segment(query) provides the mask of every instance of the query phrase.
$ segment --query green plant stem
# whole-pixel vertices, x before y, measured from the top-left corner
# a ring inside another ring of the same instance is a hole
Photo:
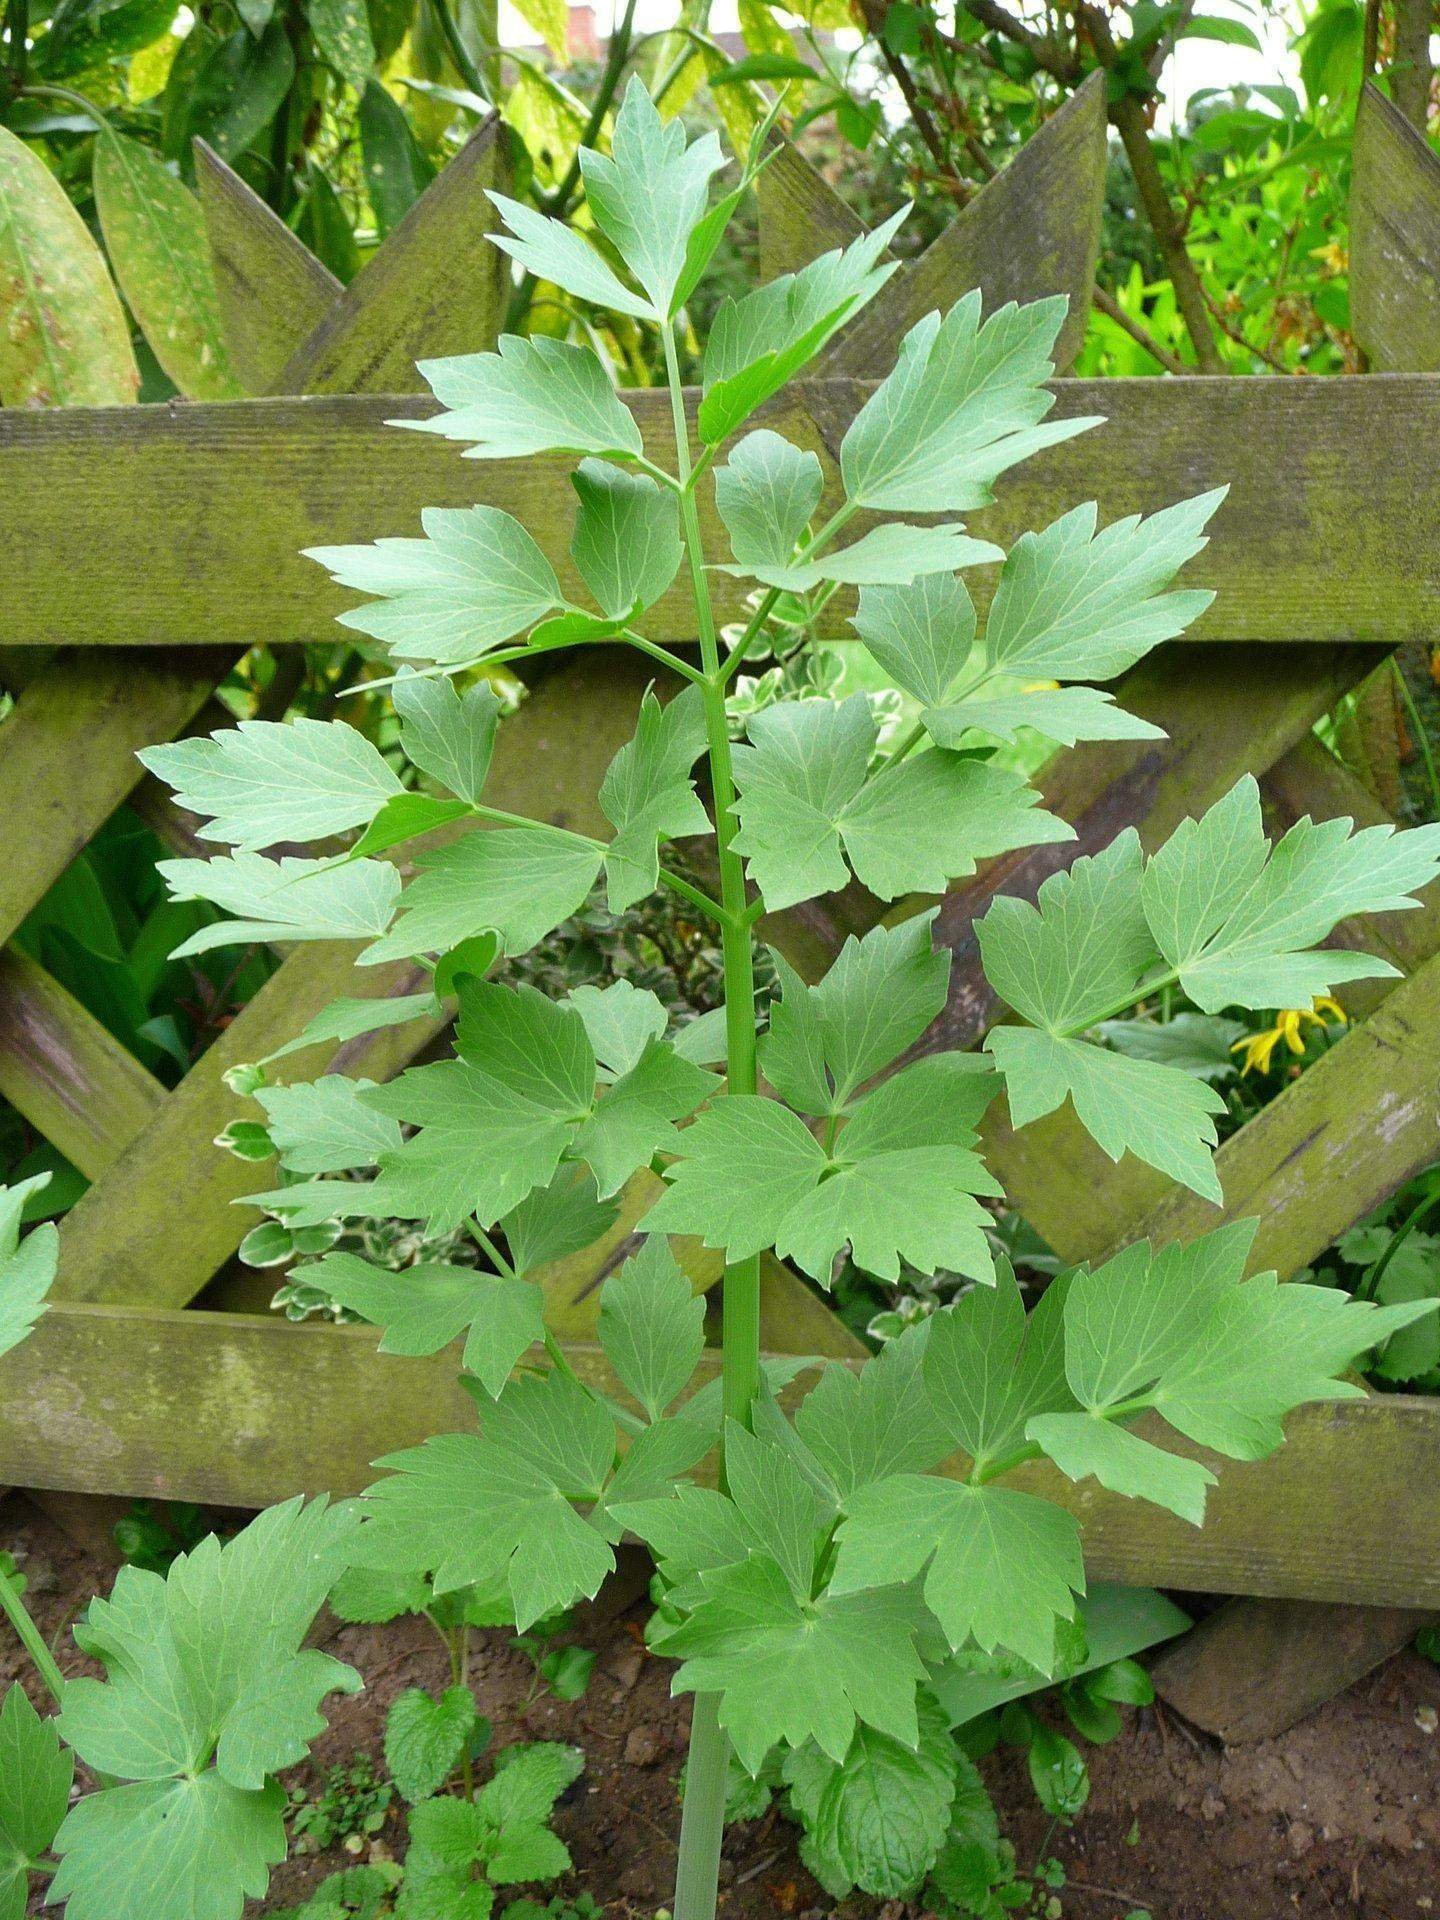
[[[673,1920],[712,1920],[716,1910],[719,1860],[722,1847],[729,1761],[729,1740],[718,1720],[719,1696],[703,1693],[695,1698],[687,1764]]]
[[[1413,694],[1399,661],[1392,655],[1391,667],[1396,687],[1405,711],[1411,734],[1421,754],[1426,772],[1434,818],[1440,822],[1440,777],[1424,720],[1420,714]]]
[[[1379,1258],[1366,1274],[1363,1283],[1356,1288],[1354,1296],[1357,1300],[1374,1300],[1377,1296],[1379,1283],[1397,1251],[1428,1215],[1440,1205],[1440,1196],[1428,1192],[1410,1211],[1395,1232]]]
[[[0,1608],[6,1615],[58,1707],[62,1706],[66,1682],[50,1650],[24,1603],[10,1575],[0,1568]]]
[[[666,327],[663,337],[674,428],[682,520],[705,680],[704,703],[722,904],[727,914],[722,927],[727,1046],[727,1093],[754,1094],[757,1083],[754,974],[743,865],[733,845],[736,830],[734,778],[717,632],[706,573],[681,380],[673,328]],[[695,1702],[677,1875],[674,1920],[714,1920],[729,1761],[729,1740],[719,1722],[719,1701],[712,1695],[699,1695]],[[725,1415],[750,1426],[752,1405],[759,1388],[759,1256],[727,1266],[723,1281],[722,1399]]]

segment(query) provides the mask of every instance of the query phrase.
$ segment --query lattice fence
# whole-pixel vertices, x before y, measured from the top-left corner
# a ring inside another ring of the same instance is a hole
[[[0,730],[0,799],[13,850],[0,875],[0,940],[10,934],[122,800],[191,852],[188,825],[140,775],[135,748],[218,720],[212,689],[246,646],[329,639],[342,598],[299,550],[409,529],[423,506],[491,501],[535,526],[564,579],[571,504],[558,462],[465,463],[431,437],[387,431],[386,418],[423,414],[412,361],[493,344],[504,308],[504,261],[486,238],[503,145],[487,124],[344,291],[218,160],[202,154],[201,183],[228,331],[254,399],[223,404],[0,414],[0,647],[19,702]],[[0,953],[0,1091],[92,1181],[63,1224],[57,1300],[31,1339],[0,1362],[0,1480],[31,1487],[169,1495],[256,1506],[300,1489],[356,1489],[376,1456],[469,1416],[452,1361],[387,1358],[369,1329],[310,1325],[191,1304],[230,1260],[252,1216],[231,1204],[255,1173],[210,1146],[237,1108],[223,1071],[267,1053],[335,995],[410,991],[411,969],[353,969],[353,953],[315,946],[294,952],[173,1092],[162,1089],[56,981],[12,946]],[[1309,812],[1380,818],[1375,802],[1313,738],[1313,725],[1405,638],[1435,631],[1440,610],[1440,377],[1393,374],[1362,380],[1059,380],[1059,414],[1104,413],[1110,425],[1035,459],[981,520],[1001,542],[1091,497],[1109,518],[1231,482],[1195,580],[1218,591],[1195,636],[1132,673],[1119,698],[1166,730],[1166,742],[1109,743],[1060,754],[1041,776],[1047,804],[1077,826],[1076,842],[1007,857],[944,899],[938,928],[956,955],[943,1043],[976,1043],[996,1009],[978,967],[972,924],[996,889],[1031,894],[1047,874],[1134,823],[1150,845],[1253,771],[1278,822]],[[1257,1466],[1223,1462],[1205,1531],[1036,1467],[1024,1470],[1083,1518],[1088,1562],[1099,1577],[1239,1593],[1410,1606],[1440,1605],[1440,1402],[1391,1394],[1297,1415],[1286,1448]],[[1220,1151],[1226,1215],[1260,1214],[1256,1262],[1293,1273],[1440,1151],[1440,900],[1348,932],[1394,957],[1407,978],[1354,990],[1347,1037]],[[912,319],[980,284],[989,301],[1065,291],[1074,303],[1064,350],[1077,349],[1096,256],[1105,171],[1105,102],[1094,80],[884,293],[771,418],[833,469],[840,437]],[[1440,169],[1423,143],[1400,143],[1385,103],[1367,98],[1357,159],[1356,300],[1377,365],[1440,366],[1430,235],[1440,230]],[[991,1161],[1018,1208],[1066,1258],[1091,1257],[1142,1232],[1185,1236],[1217,1222],[1217,1211],[1131,1160],[1112,1167],[1062,1114],[1017,1134],[991,1126]],[[629,731],[648,668],[596,651],[548,676],[501,731],[490,795],[501,806],[588,828],[602,768]],[[781,270],[851,236],[854,218],[788,149],[763,177],[762,246],[768,270]],[[604,1372],[591,1335],[600,1279],[654,1191],[648,1174],[633,1182],[609,1243],[548,1275],[551,1312],[580,1370]],[[773,1262],[767,1270],[763,1333],[772,1350],[848,1355],[856,1344],[803,1284]],[[763,929],[809,975],[879,907],[853,891]],[[344,1047],[331,1063],[385,1078],[430,1037],[411,1024]],[[687,641],[685,601],[678,592],[658,608],[656,638]],[[664,395],[628,395],[647,437],[664,438]],[[328,1064],[315,1049],[283,1063],[299,1079]],[[690,1250],[697,1286],[718,1279],[718,1260]]]

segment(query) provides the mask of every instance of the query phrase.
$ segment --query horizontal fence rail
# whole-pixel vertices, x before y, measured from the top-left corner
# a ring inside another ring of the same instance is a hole
[[[335,587],[302,548],[418,533],[422,508],[486,503],[512,511],[532,528],[569,587],[577,587],[567,552],[574,500],[559,460],[467,461],[449,442],[385,425],[435,411],[413,396],[347,395],[128,408],[0,411],[0,645],[246,645],[335,638],[332,618],[358,597]],[[999,501],[968,524],[1004,545],[1082,501],[1099,499],[1107,520],[1229,483],[1207,550],[1187,570],[1187,583],[1214,589],[1218,598],[1192,632],[1209,641],[1387,641],[1440,626],[1440,464],[1440,378],[1396,374],[1362,380],[1173,379],[1057,382],[1057,416],[1106,415],[1106,425],[1038,456],[1000,483]],[[766,423],[820,452],[832,478],[840,439],[874,383],[818,379],[764,414]],[[663,392],[626,393],[654,456],[664,460],[671,427]],[[652,638],[685,642],[694,623],[682,583],[646,619]],[[737,614],[745,584],[716,576],[725,615]]]

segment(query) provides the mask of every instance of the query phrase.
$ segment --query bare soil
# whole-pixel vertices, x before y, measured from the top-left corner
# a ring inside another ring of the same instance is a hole
[[[1046,1853],[1062,1859],[1070,1880],[1060,1896],[1067,1920],[1123,1920],[1139,1909],[1159,1920],[1403,1920],[1440,1911],[1440,1732],[1440,1669],[1407,1652],[1280,1739],[1228,1751],[1160,1709],[1129,1713],[1120,1739],[1087,1752],[1094,1786],[1089,1806],[1070,1829],[1054,1832],[1034,1801],[1020,1756],[1003,1750],[982,1764],[1022,1867]],[[643,1567],[632,1562],[579,1623],[576,1638],[600,1653],[587,1696],[569,1706],[532,1693],[531,1667],[500,1632],[477,1636],[471,1684],[500,1746],[519,1739],[562,1738],[584,1749],[587,1768],[563,1801],[555,1822],[576,1860],[566,1891],[590,1890],[611,1920],[649,1920],[668,1900],[679,1817],[677,1778],[688,1743],[688,1703],[669,1699],[667,1667],[643,1651]],[[366,1675],[365,1694],[331,1702],[332,1720],[311,1761],[286,1783],[317,1787],[327,1767],[363,1751],[379,1759],[384,1710],[407,1685],[441,1689],[449,1679],[445,1653],[425,1622],[404,1620],[382,1627],[322,1626],[321,1642]],[[837,1906],[798,1865],[792,1828],[773,1811],[758,1822],[731,1830],[720,1911],[725,1920],[920,1920],[920,1906],[855,1898]],[[36,1615],[70,1673],[85,1667],[64,1630],[94,1591],[106,1589],[113,1572],[21,1496],[0,1502],[0,1546],[24,1560]],[[293,1859],[275,1875],[268,1907],[293,1905],[323,1874],[356,1858],[339,1852]],[[0,1685],[23,1665],[7,1633],[0,1635]],[[400,1851],[404,1837],[392,1817],[378,1843]]]

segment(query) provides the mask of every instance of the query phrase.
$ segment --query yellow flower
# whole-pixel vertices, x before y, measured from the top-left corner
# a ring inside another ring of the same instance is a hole
[[[1279,1010],[1274,1026],[1233,1043],[1231,1053],[1243,1053],[1241,1071],[1263,1073],[1270,1069],[1274,1052],[1282,1041],[1292,1054],[1303,1055],[1306,1045],[1305,1030],[1307,1026],[1323,1028],[1328,1024],[1345,1024],[1346,1016],[1341,1006],[1329,995],[1316,996],[1309,1008]]]

